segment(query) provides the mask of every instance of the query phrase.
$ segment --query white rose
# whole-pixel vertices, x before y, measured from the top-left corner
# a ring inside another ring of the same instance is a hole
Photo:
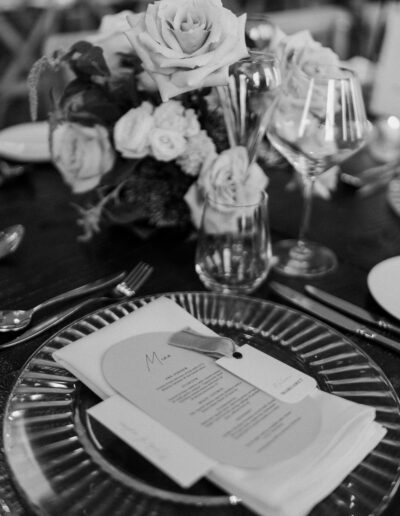
[[[154,116],[154,123],[157,128],[166,129],[177,132],[184,134],[186,126],[185,114],[184,116],[185,110],[181,102],[173,100],[167,102],[162,104],[155,109]]]
[[[129,16],[128,20],[131,28],[126,34],[139,58],[142,60],[144,68],[152,75],[157,84],[163,101],[182,93],[201,87],[227,84],[229,65],[248,55],[245,40],[245,28],[246,14],[238,17],[223,7],[221,0],[162,0],[148,6],[146,12],[135,17]]]
[[[305,30],[288,36],[279,30],[279,37],[277,38],[276,47],[272,48],[277,54],[286,72],[289,69],[291,64],[296,63],[302,71],[310,75],[322,72],[328,67],[334,66],[338,67],[340,63],[339,57],[329,47],[324,47],[318,42],[314,40],[309,31]]]
[[[199,176],[197,182],[192,185],[185,196],[185,200],[191,210],[192,221],[196,227],[200,227],[202,213],[206,196],[209,195],[215,201],[219,203],[232,204],[249,204],[255,202],[258,198],[260,191],[265,189],[268,183],[268,178],[258,164],[254,163],[249,167],[247,150],[243,147],[233,147],[216,156],[212,156],[205,161]]]
[[[151,132],[149,140],[150,140],[150,146],[154,157],[160,161],[171,161],[175,159],[185,151],[186,145],[186,140],[182,134],[177,132],[164,129],[156,128]]]
[[[287,74],[286,83],[283,87],[283,92],[288,98],[288,111],[295,113],[296,110],[301,111],[303,108],[305,100],[309,94],[309,81],[311,77],[314,79],[312,93],[310,100],[310,112],[316,116],[324,116],[327,99],[327,91],[325,73],[339,72],[340,65],[340,61],[337,55],[330,49],[321,45],[312,38],[308,31],[303,31],[290,36],[283,38],[280,43],[283,54],[282,60],[284,64],[285,69],[284,73]]]
[[[51,134],[51,141],[52,159],[58,169],[61,173],[66,183],[71,186],[74,193],[82,193],[91,190],[99,184],[102,176],[112,169],[115,161],[115,154],[112,148],[107,131],[103,126],[97,125],[89,127],[74,123],[66,122],[56,126]]]
[[[120,152],[123,157],[131,159],[141,158],[149,154],[150,149],[149,144],[149,136],[154,124],[152,115],[153,107],[151,103],[145,101],[137,108],[133,108],[123,115],[116,123],[114,127],[114,141],[116,149]]]

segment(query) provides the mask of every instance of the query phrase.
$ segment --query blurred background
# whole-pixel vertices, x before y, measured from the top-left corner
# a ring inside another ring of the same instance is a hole
[[[113,13],[126,9],[138,11],[144,10],[149,2],[145,0],[0,0],[0,128],[30,119],[28,97],[27,77],[32,64],[42,55],[51,51],[62,41],[69,42],[69,35],[73,39],[76,33],[96,30],[102,17],[106,14]],[[364,81],[368,83],[369,65],[379,61],[387,23],[392,2],[375,2],[363,0],[344,0],[336,2],[305,0],[223,0],[223,5],[238,14],[246,11],[250,17],[265,14],[288,35],[307,28],[316,40],[336,51],[342,60],[355,60]],[[40,116],[45,117],[47,113],[41,112]]]

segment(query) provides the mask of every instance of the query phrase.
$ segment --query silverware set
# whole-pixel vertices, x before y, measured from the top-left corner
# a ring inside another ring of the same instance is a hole
[[[398,337],[400,336],[400,327],[372,313],[314,287],[307,285],[304,290],[319,301],[307,295],[285,285],[272,281],[269,285],[270,289],[281,298],[320,319],[332,325],[362,337],[368,340],[384,346],[396,352],[400,352],[400,341],[378,332],[374,328],[379,328],[382,330],[390,332]]]
[[[0,350],[28,341],[80,311],[97,303],[110,303],[117,300],[122,301],[133,297],[153,272],[153,267],[146,263],[140,262],[127,274],[123,272],[86,284],[45,301],[28,310],[0,310],[0,332],[11,332],[24,329],[30,325],[35,314],[51,306],[99,291],[106,291],[106,295],[100,295],[88,298],[53,315],[42,320],[11,341],[0,344]],[[400,326],[362,308],[322,290],[310,285],[305,285],[303,293],[288,286],[272,280],[269,284],[270,290],[286,301],[322,320],[332,325],[376,343],[385,346],[393,351],[400,352],[400,334]],[[388,336],[375,330],[375,328],[392,334],[394,338]]]
[[[100,302],[104,303],[118,300],[121,301],[133,297],[153,272],[153,267],[146,263],[140,261],[128,274],[122,273],[87,284],[50,299],[29,310],[6,310],[0,311],[0,332],[20,330],[29,326],[35,313],[57,303],[73,299],[101,290],[108,289],[107,294],[86,299],[77,304],[67,308],[53,316],[47,318],[32,327],[16,338],[8,342],[0,344],[0,349],[8,348],[27,341],[33,338],[85,308]]]

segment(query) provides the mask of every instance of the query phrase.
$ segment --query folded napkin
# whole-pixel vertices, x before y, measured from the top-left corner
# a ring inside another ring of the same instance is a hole
[[[208,474],[208,478],[223,489],[241,498],[250,509],[263,516],[304,516],[318,503],[332,492],[381,440],[386,430],[374,421],[375,413],[373,408],[351,402],[316,389],[309,397],[313,406],[318,411],[319,431],[317,437],[303,449],[298,450],[293,442],[294,454],[283,460],[275,460],[260,469],[248,469],[220,463]],[[135,335],[157,332],[177,332],[188,326],[194,330],[207,335],[216,335],[211,330],[175,303],[167,298],[159,298],[123,318],[53,353],[56,361],[67,369],[103,399],[119,395],[105,379],[102,369],[102,357],[111,347]]]

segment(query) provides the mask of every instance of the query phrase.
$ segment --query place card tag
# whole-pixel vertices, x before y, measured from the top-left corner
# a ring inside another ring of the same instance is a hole
[[[171,335],[169,341],[170,345],[198,352],[214,358],[219,358],[216,363],[225,369],[272,396],[286,403],[297,403],[312,393],[317,386],[315,379],[280,361],[248,345],[238,347],[231,338],[215,335],[203,335],[188,327]]]
[[[292,367],[246,344],[238,348],[242,358],[228,357],[224,357],[217,360],[216,363],[228,371],[281,401],[288,403],[298,403],[313,392],[317,388],[317,383],[315,379]]]
[[[311,396],[295,404],[283,403],[219,366],[214,359],[201,353],[175,347],[168,344],[173,332],[158,332],[136,335],[110,347],[102,357],[102,371],[105,379],[114,390],[163,426],[216,462],[244,468],[263,468],[284,461],[301,453],[311,445],[320,432],[321,412]]]
[[[211,459],[170,431],[119,395],[115,395],[100,403],[88,409],[88,413],[171,478],[183,488],[188,488],[207,474],[216,466],[216,462]]]

